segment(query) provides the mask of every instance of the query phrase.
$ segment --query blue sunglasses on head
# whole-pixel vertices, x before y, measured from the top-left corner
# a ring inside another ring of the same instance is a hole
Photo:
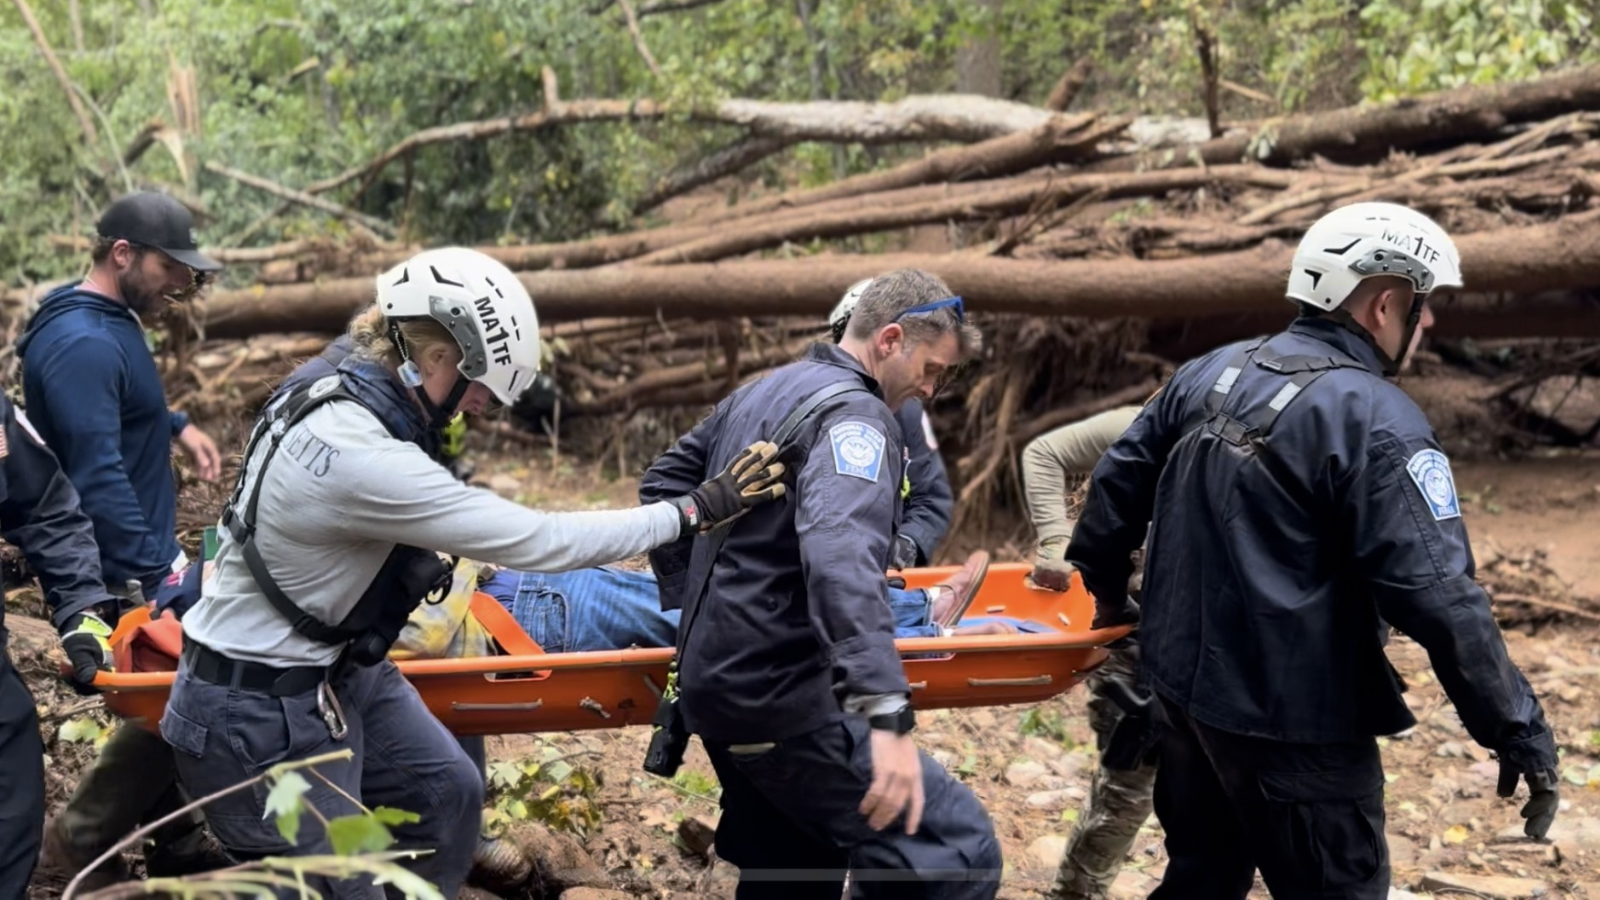
[[[902,311],[893,318],[891,323],[909,315],[926,314],[947,308],[953,308],[958,322],[964,323],[964,308],[962,296],[953,296],[944,299],[917,305]]]

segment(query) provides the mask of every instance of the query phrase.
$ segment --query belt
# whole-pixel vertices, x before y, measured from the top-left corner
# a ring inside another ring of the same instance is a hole
[[[266,694],[275,697],[291,696],[311,691],[327,677],[328,666],[308,666],[281,668],[258,663],[235,660],[214,651],[184,636],[182,658],[193,676],[210,683],[234,689]]]

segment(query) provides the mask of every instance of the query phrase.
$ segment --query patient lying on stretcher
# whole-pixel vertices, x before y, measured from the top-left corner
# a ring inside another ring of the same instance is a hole
[[[391,653],[392,658],[446,658],[490,655],[494,652],[487,629],[472,617],[468,607],[474,590],[493,596],[546,654],[673,646],[681,613],[661,610],[654,573],[607,566],[562,573],[542,573],[487,569],[462,560],[449,595],[437,604],[424,603],[414,612]],[[962,618],[987,573],[988,554],[976,553],[945,582],[926,589],[889,588],[889,599],[898,637],[934,637],[950,634],[1009,634],[1052,630],[1037,623],[1000,617]]]

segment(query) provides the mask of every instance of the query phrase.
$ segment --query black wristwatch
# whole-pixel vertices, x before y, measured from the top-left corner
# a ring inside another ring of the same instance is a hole
[[[908,704],[896,713],[868,716],[868,722],[871,729],[876,730],[890,731],[897,735],[904,735],[910,733],[915,727],[915,721],[914,712]]]

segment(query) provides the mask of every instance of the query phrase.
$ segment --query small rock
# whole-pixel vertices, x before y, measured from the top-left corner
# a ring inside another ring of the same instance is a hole
[[[1441,744],[1435,751],[1436,756],[1451,758],[1460,758],[1465,756],[1465,750],[1461,743],[1454,741],[1448,741]]]
[[[942,748],[924,748],[930,757],[942,767],[949,770],[959,765],[960,759],[955,752]]]
[[[587,887],[578,887],[566,890],[559,895],[559,900],[634,900],[633,895],[624,891]]]
[[[1143,900],[1153,891],[1157,884],[1155,880],[1136,869],[1124,868],[1117,875],[1108,892],[1109,900]]]
[[[1467,755],[1475,761],[1480,763],[1490,761],[1490,751],[1475,742],[1464,744]]]
[[[1482,876],[1436,872],[1429,872],[1423,876],[1420,886],[1423,891],[1464,891],[1499,900],[1521,900],[1543,896],[1549,892],[1549,886],[1543,881],[1502,876]]]
[[[1065,779],[1073,779],[1080,776],[1089,763],[1096,755],[1092,752],[1085,752],[1074,751],[1060,755],[1046,763],[1055,774]]]
[[[678,824],[677,835],[691,854],[703,857],[707,856],[715,841],[715,826],[698,817],[688,817]]]
[[[500,473],[492,476],[487,480],[487,486],[496,493],[504,497],[512,497],[519,493],[523,485],[520,480],[504,473]]]
[[[1578,687],[1573,685],[1568,685],[1555,692],[1560,699],[1567,703],[1574,704],[1579,702],[1586,697],[1586,692]]]
[[[1479,868],[1487,868],[1488,863],[1486,859],[1477,853],[1468,851],[1467,858],[1468,863]]]
[[[1391,865],[1396,868],[1408,867],[1414,864],[1418,852],[1415,842],[1408,838],[1400,835],[1391,834],[1386,837],[1390,849]]]
[[[1021,761],[1007,767],[1004,774],[1005,781],[1010,785],[1021,788],[1028,788],[1036,784],[1050,772],[1043,764],[1033,760]]]
[[[1075,787],[1069,787],[1063,789],[1037,792],[1029,795],[1026,800],[1027,805],[1032,808],[1046,810],[1061,810],[1075,802],[1082,801],[1086,795],[1082,789]]]
[[[1034,736],[1028,736],[1024,742],[1024,755],[1032,759],[1040,761],[1048,761],[1060,757],[1066,749],[1057,743]]]
[[[1558,868],[1564,859],[1558,846],[1554,844],[1528,843],[1498,845],[1501,854],[1515,859]]]
[[[1069,837],[1058,834],[1047,834],[1033,841],[1027,849],[1027,856],[1030,862],[1041,869],[1052,871],[1057,868],[1066,849]]]
[[[992,729],[998,724],[996,716],[991,711],[984,709],[980,709],[970,714],[969,719],[972,726],[979,730],[986,731]]]

